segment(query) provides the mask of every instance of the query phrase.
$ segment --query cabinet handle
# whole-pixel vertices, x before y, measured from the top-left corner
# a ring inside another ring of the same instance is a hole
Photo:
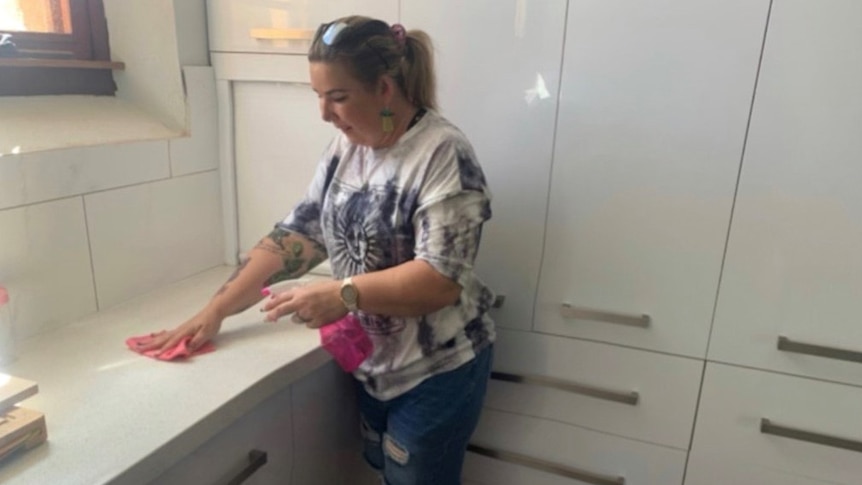
[[[314,31],[310,29],[292,29],[270,28],[252,28],[249,32],[250,37],[259,40],[313,40]]]
[[[492,371],[491,378],[497,380],[516,383],[543,386],[588,396],[604,400],[622,403],[630,405],[637,405],[639,398],[639,393],[634,391],[628,392],[624,392],[616,391],[545,376],[525,375],[521,375]]]
[[[648,314],[636,315],[632,315],[622,314],[576,307],[567,303],[563,303],[560,308],[560,312],[563,317],[567,319],[578,319],[596,321],[647,328],[651,322],[651,318]]]
[[[778,336],[777,347],[779,350],[822,357],[859,363],[862,363],[862,352],[855,351],[799,342],[795,342],[784,336]]]
[[[862,452],[862,442],[794,428],[786,427],[781,425],[775,424],[766,418],[762,418],[760,426],[761,433],[768,434],[822,445],[849,450],[857,452]]]
[[[226,485],[240,485],[258,470],[267,463],[267,453],[264,451],[253,449],[248,453],[248,463],[246,467],[235,476],[228,481]]]
[[[625,485],[625,478],[621,476],[612,476],[599,474],[575,468],[565,466],[517,453],[498,450],[471,443],[467,447],[468,451],[495,459],[528,467],[537,470],[595,485]]]

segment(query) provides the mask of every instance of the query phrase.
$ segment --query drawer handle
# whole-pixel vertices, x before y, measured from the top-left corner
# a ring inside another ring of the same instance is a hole
[[[595,485],[625,485],[625,478],[620,476],[609,476],[565,466],[517,453],[498,450],[471,443],[467,447],[468,451],[495,459],[528,467],[537,470]]]
[[[310,29],[291,29],[269,28],[252,28],[249,33],[250,37],[259,40],[313,40],[314,31]]]
[[[576,319],[596,321],[646,328],[651,324],[651,318],[648,314],[636,315],[631,315],[608,312],[577,307],[564,302],[561,306],[560,312],[563,317],[567,319]]]
[[[797,353],[853,362],[862,363],[862,352],[799,342],[795,342],[784,336],[778,336],[777,347],[779,350]]]
[[[542,386],[548,387],[609,401],[617,402],[630,405],[637,405],[639,398],[639,393],[634,391],[628,392],[621,392],[582,384],[544,376],[526,375],[521,375],[492,371],[491,378],[497,380],[516,383]]]
[[[773,423],[768,418],[762,418],[760,428],[761,433],[768,434],[812,443],[859,452],[862,452],[862,442],[793,428],[787,427]]]
[[[228,481],[226,485],[240,485],[255,473],[259,469],[267,463],[267,452],[254,449],[248,453],[248,463],[246,467],[235,476]]]

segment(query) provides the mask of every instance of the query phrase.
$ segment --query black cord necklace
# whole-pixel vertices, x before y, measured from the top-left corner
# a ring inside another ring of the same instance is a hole
[[[426,113],[428,111],[424,108],[419,108],[416,113],[409,123],[405,131],[408,131],[419,122]]]

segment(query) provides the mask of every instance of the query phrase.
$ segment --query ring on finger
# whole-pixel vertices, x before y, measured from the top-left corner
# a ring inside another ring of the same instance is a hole
[[[307,319],[303,317],[298,313],[300,312],[296,312],[292,315],[291,319],[296,323],[307,323],[311,321],[311,319]]]

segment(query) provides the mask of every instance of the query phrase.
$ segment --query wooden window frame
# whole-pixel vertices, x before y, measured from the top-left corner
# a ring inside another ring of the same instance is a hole
[[[111,69],[122,69],[124,64],[111,62],[107,26],[102,0],[69,0],[72,33],[0,32],[11,34],[16,49],[0,54],[0,96],[16,96],[62,94],[115,95],[116,89]]]

